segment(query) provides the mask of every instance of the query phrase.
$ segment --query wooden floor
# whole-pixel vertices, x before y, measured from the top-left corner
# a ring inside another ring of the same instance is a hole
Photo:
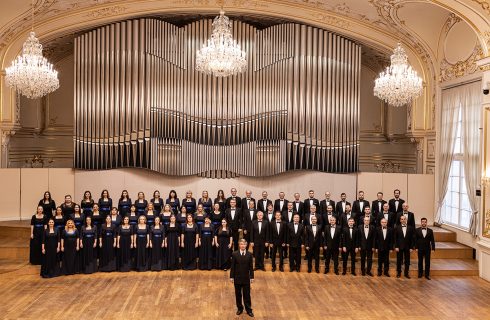
[[[247,315],[235,316],[234,294],[233,287],[228,280],[228,273],[221,271],[169,271],[120,274],[120,273],[66,276],[52,279],[41,279],[37,273],[38,267],[28,265],[12,272],[0,274],[0,291],[4,298],[0,308],[0,319],[198,319],[248,319]],[[257,319],[369,319],[490,319],[490,283],[476,277],[435,277],[430,281],[423,279],[374,278],[300,273],[257,272],[252,289],[252,305]]]

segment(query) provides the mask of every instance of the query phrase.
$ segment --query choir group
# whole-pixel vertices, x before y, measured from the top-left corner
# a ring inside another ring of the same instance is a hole
[[[216,269],[227,270],[230,266],[232,250],[237,250],[240,238],[244,238],[253,250],[256,270],[265,270],[264,259],[271,259],[272,271],[276,271],[278,258],[280,271],[284,271],[284,260],[289,256],[289,271],[300,271],[301,257],[304,248],[309,272],[319,271],[321,250],[325,261],[325,273],[329,272],[332,259],[335,274],[339,274],[339,254],[342,260],[342,274],[346,274],[349,258],[352,275],[356,275],[356,255],[360,254],[361,274],[372,276],[373,252],[378,254],[378,276],[384,275],[389,277],[389,253],[396,250],[397,260],[397,277],[401,276],[403,263],[405,277],[409,278],[410,253],[417,249],[419,277],[430,279],[430,254],[435,248],[433,233],[427,226],[427,219],[422,218],[421,227],[416,228],[414,214],[408,210],[408,205],[400,196],[400,191],[395,189],[393,200],[385,201],[380,191],[372,203],[364,199],[364,192],[360,191],[357,199],[352,204],[346,200],[346,194],[342,192],[340,201],[334,203],[329,192],[325,192],[325,199],[321,201],[315,198],[314,190],[310,190],[307,199],[301,201],[299,192],[294,194],[294,200],[288,202],[283,191],[275,201],[270,200],[266,191],[262,192],[262,199],[254,200],[251,191],[246,191],[244,198],[237,197],[237,189],[231,188],[231,196],[226,197],[221,189],[213,201],[205,190],[197,202],[191,191],[187,191],[184,199],[180,200],[173,189],[164,200],[156,190],[151,200],[146,200],[143,192],[139,192],[136,201],[132,201],[127,191],[123,190],[117,203],[113,201],[107,190],[103,190],[99,200],[95,202],[89,190],[85,192],[79,205],[68,194],[60,207],[56,205],[49,192],[45,192],[31,220],[30,263],[41,265],[41,277],[52,277],[63,274],[121,271],[172,270]]]

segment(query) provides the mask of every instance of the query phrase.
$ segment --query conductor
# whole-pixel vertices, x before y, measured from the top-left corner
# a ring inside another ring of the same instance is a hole
[[[246,250],[247,242],[245,239],[240,239],[239,244],[239,250],[233,252],[231,260],[230,281],[234,284],[237,309],[236,315],[239,315],[243,313],[244,305],[247,313],[250,317],[254,317],[251,306],[250,288],[251,284],[254,280],[253,261],[252,254]],[[242,302],[242,292],[243,294],[243,305]]]

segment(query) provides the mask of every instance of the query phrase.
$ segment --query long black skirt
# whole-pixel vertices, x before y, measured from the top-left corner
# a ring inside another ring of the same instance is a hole
[[[141,237],[138,236],[136,244],[135,267],[137,271],[147,271],[148,269],[149,251],[147,247],[146,248],[147,242],[147,236]]]
[[[213,247],[212,245],[213,235],[208,235],[210,236],[203,236],[201,239],[201,245],[199,249],[199,269],[202,270],[211,270],[213,266]]]
[[[94,248],[94,244],[95,240],[93,237],[84,237],[82,241],[83,247],[81,250],[82,272],[86,274],[90,274],[97,271],[97,248]]]
[[[111,237],[107,237],[109,238],[105,238],[102,242],[101,255],[99,261],[99,270],[105,272],[111,272],[116,270],[116,252],[114,246],[114,239]]]
[[[169,270],[176,270],[180,268],[179,261],[179,257],[180,251],[178,234],[176,233],[170,233],[167,237],[167,246],[165,252],[165,268]]]
[[[119,242],[118,254],[117,258],[118,266],[118,270],[122,272],[127,272],[131,270],[132,268],[131,235],[125,236],[121,235]]]
[[[163,237],[153,237],[152,242],[152,248],[150,248],[150,257],[151,255],[150,269],[153,271],[161,271],[163,268],[163,264],[164,252],[162,247],[162,243]]]

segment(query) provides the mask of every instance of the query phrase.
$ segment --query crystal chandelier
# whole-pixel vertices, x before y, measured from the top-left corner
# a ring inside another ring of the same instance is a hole
[[[212,31],[211,38],[207,40],[207,45],[203,45],[202,49],[197,51],[196,58],[196,70],[207,74],[211,74],[217,77],[225,77],[243,72],[247,69],[247,65],[246,54],[232,37],[232,24],[228,17],[224,16],[224,10],[220,10],[220,15],[215,18],[212,24]]]
[[[56,90],[59,86],[58,73],[42,54],[42,46],[36,37],[34,31],[31,31],[23,46],[22,54],[12,61],[12,65],[6,69],[6,83],[15,89],[21,94],[32,99],[39,98],[47,94]],[[34,7],[32,4],[32,20],[34,17]]]
[[[398,43],[391,56],[391,64],[385,71],[380,73],[379,77],[375,80],[374,95],[388,103],[390,105],[398,107],[408,104],[422,93],[422,80],[408,63],[407,55],[406,54],[400,43]]]

